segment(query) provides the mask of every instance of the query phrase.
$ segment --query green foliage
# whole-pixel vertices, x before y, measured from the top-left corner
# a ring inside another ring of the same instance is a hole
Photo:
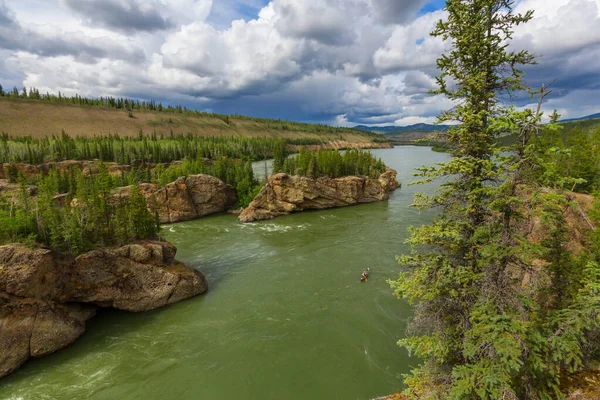
[[[289,154],[286,143],[283,139],[260,137],[256,138],[236,137],[203,137],[195,135],[172,135],[168,137],[160,137],[154,133],[148,136],[141,132],[136,137],[124,137],[117,135],[86,137],[72,137],[63,132],[59,135],[40,139],[29,137],[15,137],[4,134],[0,137],[0,163],[20,163],[39,164],[51,161],[74,160],[99,160],[127,165],[166,163],[185,159],[194,160],[203,158],[216,159],[223,156],[256,161],[273,154],[276,150],[285,154]]]
[[[313,152],[301,148],[300,153],[296,156],[274,163],[274,172],[284,172],[291,175],[303,175],[315,178],[321,176],[327,176],[333,178],[347,176],[368,176],[374,178],[378,177],[387,169],[381,160],[376,158],[369,152],[355,149],[346,151],[343,155],[339,152],[334,150],[324,150]]]
[[[546,186],[569,190],[573,189],[583,193],[590,193],[600,190],[600,127],[590,127],[584,124],[567,124],[565,129],[558,130],[544,129],[533,141],[538,159],[537,162],[544,167],[530,178]]]
[[[536,144],[542,114],[539,109],[518,111],[500,103],[499,94],[522,89],[520,65],[533,63],[533,57],[525,51],[508,52],[513,27],[531,19],[532,12],[516,16],[512,11],[513,1],[495,0],[447,0],[448,20],[439,22],[433,34],[449,41],[453,49],[437,61],[442,75],[438,78],[439,92],[454,101],[457,107],[442,114],[438,121],[459,121],[458,125],[438,135],[449,143],[455,158],[445,163],[421,168],[417,174],[423,183],[443,178],[444,182],[436,196],[417,195],[414,205],[422,209],[438,208],[441,212],[431,224],[414,229],[408,242],[414,249],[411,254],[398,258],[404,269],[398,280],[391,283],[396,295],[415,304],[415,315],[401,344],[424,362],[406,380],[408,395],[429,399],[560,399],[560,377],[563,372],[572,372],[583,368],[593,352],[584,351],[587,336],[598,330],[600,268],[588,253],[576,256],[565,251],[566,235],[564,212],[571,204],[565,195],[555,191],[524,185],[537,176],[549,176],[548,181],[557,175]],[[523,222],[538,220],[545,230],[539,240],[531,240],[523,230]],[[513,146],[500,147],[498,137],[513,133],[518,139]],[[548,136],[557,131],[556,113],[546,128]],[[538,93],[541,102],[550,93],[543,87]],[[573,183],[565,179],[562,185]]]
[[[156,238],[160,229],[157,218],[148,210],[146,201],[137,185],[133,186],[128,200],[111,196],[110,191],[114,184],[105,166],[101,164],[98,175],[89,177],[84,176],[81,170],[74,168],[65,175],[53,170],[46,176],[41,176],[38,183],[38,197],[32,199],[23,183],[18,198],[10,198],[0,197],[0,242],[4,243],[17,241],[26,242],[36,241],[66,252],[77,254],[102,246],[121,245],[135,240]],[[66,189],[64,196],[55,197]]]

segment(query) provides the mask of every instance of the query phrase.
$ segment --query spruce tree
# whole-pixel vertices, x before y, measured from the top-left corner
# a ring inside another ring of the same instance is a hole
[[[531,140],[539,128],[542,113],[538,110],[515,111],[501,102],[501,96],[524,89],[520,66],[535,63],[528,51],[512,52],[508,46],[515,26],[530,21],[533,13],[515,14],[511,0],[447,0],[448,20],[439,22],[433,34],[450,42],[451,50],[439,59],[438,92],[455,102],[456,106],[440,115],[439,122],[455,121],[459,123],[443,135],[453,150],[453,158],[444,164],[420,168],[421,183],[446,178],[436,196],[416,195],[415,206],[422,208],[438,208],[441,212],[431,224],[414,229],[408,242],[414,249],[411,255],[399,257],[404,270],[393,284],[396,295],[415,303],[415,314],[400,344],[423,361],[405,381],[408,395],[428,399],[552,399],[560,396],[560,374],[581,369],[585,361],[582,345],[588,332],[597,328],[600,287],[600,270],[597,264],[574,259],[560,252],[564,239],[562,212],[569,203],[560,193],[522,187],[537,160]],[[539,216],[553,240],[534,244],[519,232],[519,222],[527,217],[529,207],[540,209]],[[518,144],[507,151],[496,146],[498,135],[509,132],[518,134]],[[560,285],[560,278],[572,273],[577,269],[584,278]],[[536,285],[526,284],[525,277],[533,274],[549,276],[548,280],[536,281]],[[546,269],[540,272],[536,261],[541,261]],[[548,92],[542,87],[540,103]],[[522,199],[529,189],[530,200]]]

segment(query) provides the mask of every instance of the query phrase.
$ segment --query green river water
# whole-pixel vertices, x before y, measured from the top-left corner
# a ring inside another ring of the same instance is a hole
[[[179,248],[177,258],[206,274],[210,289],[205,295],[151,312],[135,314],[111,310],[103,311],[88,323],[88,330],[75,344],[53,355],[29,361],[18,371],[0,382],[0,399],[195,399],[218,400],[241,399],[368,399],[401,390],[401,374],[406,373],[414,361],[396,343],[402,336],[411,307],[392,296],[387,280],[396,278],[401,269],[394,257],[409,250],[405,242],[408,226],[423,224],[430,216],[408,207],[416,191],[433,192],[434,186],[408,186],[414,167],[445,160],[448,156],[423,147],[404,146],[372,152],[398,171],[398,179],[405,184],[386,202],[296,214],[261,223],[239,225],[235,216],[222,215],[164,227],[164,236]],[[368,283],[359,283],[360,274],[367,267],[372,268]]]

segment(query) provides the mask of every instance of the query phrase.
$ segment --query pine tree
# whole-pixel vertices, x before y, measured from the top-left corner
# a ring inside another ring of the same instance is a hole
[[[499,100],[500,94],[524,89],[520,66],[533,63],[534,59],[527,51],[510,52],[508,47],[514,27],[531,19],[532,11],[519,16],[513,13],[513,0],[447,0],[448,20],[439,22],[433,36],[440,36],[451,44],[451,51],[439,59],[438,92],[458,104],[440,116],[439,121],[459,121],[444,136],[454,150],[453,159],[441,165],[421,168],[422,183],[445,177],[445,182],[436,196],[416,195],[415,206],[426,209],[435,207],[443,211],[432,224],[413,229],[409,242],[415,249],[412,254],[398,259],[406,268],[392,285],[397,295],[417,304],[406,335],[399,343],[424,362],[406,380],[408,394],[429,399],[550,399],[560,395],[559,379],[562,373],[582,368],[584,357],[582,347],[587,331],[597,328],[600,286],[600,268],[593,262],[583,264],[560,252],[565,233],[562,229],[562,211],[568,203],[560,193],[533,190],[527,204],[523,198],[523,184],[536,164],[535,147],[529,144],[541,121],[541,109],[520,111],[505,107]],[[552,240],[534,246],[519,234],[518,221],[525,217],[526,204],[538,209]],[[534,269],[536,256],[547,263],[550,282],[541,282],[538,288],[522,285],[522,277]],[[495,145],[499,133],[516,132],[519,144],[507,151]],[[562,286],[557,284],[561,276],[570,275],[577,269],[586,278]],[[541,293],[553,293],[551,302]],[[548,92],[542,87],[540,103]]]

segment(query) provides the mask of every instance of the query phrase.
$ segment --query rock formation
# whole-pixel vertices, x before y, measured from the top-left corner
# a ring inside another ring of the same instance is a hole
[[[396,171],[389,169],[377,179],[365,177],[351,176],[340,178],[319,177],[315,179],[303,176],[292,176],[282,173],[270,175],[261,191],[248,207],[237,218],[243,223],[269,219],[295,212],[312,209],[324,209],[387,200],[392,192],[401,185],[396,179]]]
[[[44,248],[32,249],[19,245],[0,246],[0,350],[0,377],[11,373],[30,357],[39,357],[56,351],[74,342],[85,331],[85,321],[93,316],[97,306],[110,307],[133,312],[151,310],[195,296],[208,290],[206,280],[201,273],[175,260],[176,248],[167,242],[141,242],[121,247],[91,251],[75,258],[62,256]]]
[[[209,175],[199,174],[201,175],[191,175],[186,178],[181,177],[162,188],[154,184],[141,184],[140,187],[147,200],[149,209],[157,211],[161,223],[173,223],[187,221],[208,215],[227,211],[237,202],[235,190],[231,185],[226,184],[217,178]],[[116,188],[114,193],[117,198],[129,198],[131,187]]]

